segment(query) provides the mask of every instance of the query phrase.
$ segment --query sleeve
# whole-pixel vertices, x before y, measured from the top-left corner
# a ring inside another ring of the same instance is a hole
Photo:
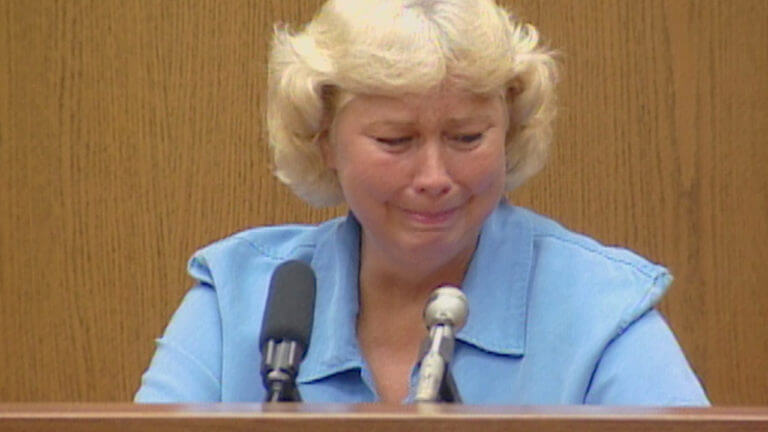
[[[198,402],[221,402],[221,372],[222,342],[221,320],[217,297],[214,289],[211,285],[201,282],[190,290],[173,316],[162,337],[156,340],[157,348],[149,367],[143,376],[141,386],[135,396],[134,401],[144,403]]]
[[[674,336],[659,312],[652,308],[631,324],[606,347],[593,374],[584,402],[588,404],[614,405],[685,406],[709,406],[709,401],[698,379],[692,370]]]

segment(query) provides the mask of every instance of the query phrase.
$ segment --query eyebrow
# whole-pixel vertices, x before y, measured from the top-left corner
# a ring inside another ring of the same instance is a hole
[[[414,122],[406,120],[401,121],[395,120],[382,120],[378,121],[374,121],[365,125],[365,127],[409,127],[414,125]]]
[[[471,115],[464,117],[457,117],[449,118],[446,123],[448,126],[455,127],[459,127],[464,126],[468,124],[481,123],[492,123],[492,118],[488,115]]]
[[[468,124],[481,123],[491,123],[491,116],[487,115],[471,115],[464,117],[463,116],[450,118],[444,123],[449,127],[460,127]],[[414,126],[415,122],[408,120],[381,120],[377,121],[373,121],[365,126],[374,128],[381,127],[410,127]]]

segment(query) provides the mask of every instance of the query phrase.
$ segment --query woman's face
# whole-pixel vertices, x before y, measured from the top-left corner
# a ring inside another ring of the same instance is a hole
[[[327,165],[336,170],[347,203],[363,227],[363,253],[396,262],[412,264],[440,261],[447,262],[463,253],[468,257],[473,251],[483,222],[498,203],[504,190],[505,176],[505,137],[508,126],[507,109],[501,96],[486,97],[455,90],[445,89],[422,95],[392,97],[368,95],[356,96],[340,110],[330,131],[330,141],[324,149]]]

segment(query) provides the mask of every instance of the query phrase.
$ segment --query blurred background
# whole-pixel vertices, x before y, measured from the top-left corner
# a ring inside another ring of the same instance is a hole
[[[310,19],[321,0],[0,0],[0,372],[0,401],[129,401],[154,350],[154,343],[192,281],[185,274],[186,261],[196,248],[247,227],[288,222],[313,223],[347,212],[344,208],[311,209],[271,176],[263,119],[267,52],[274,22],[300,24]],[[510,196],[513,202],[533,209],[608,244],[622,245],[669,267],[677,279],[660,306],[716,405],[768,405],[768,27],[768,2],[759,0],[518,0],[502,2],[524,19],[537,25],[548,45],[559,50],[563,69],[556,139],[550,163],[542,173]]]

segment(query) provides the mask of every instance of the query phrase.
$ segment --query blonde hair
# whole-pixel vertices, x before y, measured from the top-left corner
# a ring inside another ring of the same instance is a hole
[[[426,92],[448,81],[466,90],[481,94],[502,90],[507,96],[510,124],[506,142],[507,190],[515,189],[543,167],[550,146],[555,108],[554,88],[557,76],[557,68],[551,52],[540,46],[538,31],[532,25],[521,23],[492,0],[329,0],[303,30],[294,34],[283,26],[276,27],[269,63],[267,122],[270,146],[273,153],[276,176],[293,190],[296,195],[315,206],[328,206],[342,203],[344,199],[335,171],[326,167],[318,141],[329,126],[327,118],[338,110],[340,94],[374,94],[395,95]]]

